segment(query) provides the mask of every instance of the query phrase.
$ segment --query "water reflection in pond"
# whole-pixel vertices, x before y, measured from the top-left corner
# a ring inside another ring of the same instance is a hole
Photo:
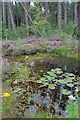
[[[79,69],[78,62],[79,61],[72,58],[58,57],[48,57],[43,59],[37,60],[35,60],[30,63],[30,67],[33,72],[38,73],[42,73],[42,75],[44,71],[45,72],[53,68],[62,68],[63,71],[71,72],[75,74],[79,74],[79,70],[78,72]],[[32,63],[34,63],[34,66],[31,66]]]

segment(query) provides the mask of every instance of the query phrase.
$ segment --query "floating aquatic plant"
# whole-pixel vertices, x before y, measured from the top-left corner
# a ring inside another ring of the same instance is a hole
[[[42,75],[44,76],[39,80],[36,81],[36,83],[40,83],[46,85],[48,85],[48,88],[54,90],[57,85],[64,85],[71,88],[75,86],[73,85],[76,85],[78,81],[76,79],[74,74],[72,73],[64,73],[61,68],[57,68],[55,69],[51,69],[51,71],[48,71],[46,75]],[[65,90],[67,91],[64,90],[63,94],[67,94],[66,95],[71,93],[72,92]],[[77,82],[74,82],[75,81]]]
[[[70,87],[73,87],[75,85],[71,83],[67,83],[66,85]]]
[[[65,95],[70,95],[71,93],[71,92],[65,89],[64,89],[60,92]]]
[[[49,84],[48,87],[49,89],[54,90],[55,89],[55,85],[51,84]]]

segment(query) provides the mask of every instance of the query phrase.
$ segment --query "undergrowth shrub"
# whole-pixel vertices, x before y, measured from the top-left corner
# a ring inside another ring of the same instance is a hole
[[[61,46],[57,48],[54,48],[54,49],[49,52],[52,53],[60,55],[64,55],[68,54],[69,50],[67,46],[63,45],[65,46]]]
[[[75,28],[75,24],[72,23],[74,22],[69,22],[66,27],[63,27],[63,32],[66,32],[66,34],[73,34],[74,28]]]
[[[75,26],[72,22],[68,23],[68,24],[65,28],[63,25],[62,31],[60,34],[58,31],[57,26],[56,26],[52,28],[50,26],[49,22],[47,22],[44,18],[43,16],[41,20],[40,17],[40,15],[44,14],[42,13],[37,13],[37,14],[34,21],[35,26],[36,26],[35,28],[34,25],[30,24],[28,26],[29,33],[30,37],[32,35],[40,35],[44,38],[48,38],[47,39],[53,36],[58,35],[59,36],[61,40],[70,39],[72,38],[72,36]],[[11,28],[10,30],[8,29],[3,28],[2,33],[3,39],[10,39],[14,40],[20,38],[22,39],[27,37],[26,34],[27,36],[26,31],[26,26],[24,25],[21,26],[16,28],[16,33],[15,35],[15,30],[14,32]],[[78,38],[80,36],[78,32]]]

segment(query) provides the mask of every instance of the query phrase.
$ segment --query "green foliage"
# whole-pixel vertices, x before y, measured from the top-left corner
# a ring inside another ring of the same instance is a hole
[[[78,101],[75,101],[73,102],[69,100],[66,108],[66,112],[68,112],[70,114],[65,117],[67,118],[78,118]]]
[[[74,101],[73,101],[69,99],[66,107],[66,110],[65,111],[69,114],[65,117],[68,118],[79,118],[79,111],[80,113],[79,105],[80,97],[79,99],[78,94],[79,93],[75,92],[75,96],[76,100]],[[79,89],[79,88],[78,87],[78,89]]]
[[[63,73],[63,71],[59,68],[55,68],[57,69],[51,69],[51,71],[47,72],[47,75],[44,74],[42,78],[39,80],[33,82],[35,82],[41,84],[45,85],[43,86],[48,86],[49,89],[54,90],[55,89],[57,85],[65,85],[65,86],[70,88],[74,87],[74,86],[77,82],[77,80],[75,84],[74,81],[75,79],[76,81],[75,76],[75,75],[71,73],[65,73],[67,74]],[[61,92],[62,94],[69,95],[71,94],[71,91],[67,89],[63,89]],[[66,77],[63,77],[64,76]]]
[[[39,111],[35,114],[35,118],[60,118],[62,117],[54,114],[55,115],[53,115],[44,111]]]
[[[61,33],[58,32],[56,25],[53,30],[52,28],[51,28],[49,23],[45,20],[44,15],[41,19],[41,15],[38,17],[40,17],[38,21],[37,16],[38,18],[37,14],[36,17],[34,21],[35,27],[33,24],[29,24],[28,27],[29,31],[29,35],[39,35],[40,32],[40,36],[41,35],[45,38],[49,38],[53,36],[58,35],[59,36],[61,40],[70,39],[71,39],[74,28],[75,27],[71,28],[67,27],[66,29],[65,27]],[[10,29],[3,29],[3,39],[7,39],[5,38],[13,40],[20,38],[23,39],[21,38],[26,38],[26,26],[24,25],[21,26],[16,28],[16,36],[15,33],[12,29],[8,30]],[[69,31],[70,28],[70,33]]]
[[[5,29],[3,31],[3,39],[14,39],[12,40],[16,39],[16,38],[15,34],[13,30]]]
[[[75,25],[71,22],[69,23],[68,24],[65,29],[64,25],[61,33],[58,32],[57,27],[58,26],[54,26],[54,29],[50,27],[50,23],[46,21],[45,17],[44,16],[43,11],[38,8],[38,10],[36,7],[32,7],[32,5],[29,9],[29,13],[30,13],[33,19],[33,21],[35,25],[35,27],[33,24],[29,24],[28,26],[29,34],[31,35],[35,35],[33,34],[37,35],[41,35],[45,38],[51,38],[49,37],[57,35],[59,36],[61,40],[70,39],[71,39],[72,35],[72,34],[74,30]],[[3,39],[7,38],[8,39],[12,39],[14,40],[18,38],[26,38],[26,27],[25,25],[21,25],[21,26],[16,28],[16,36],[15,33],[11,28],[10,30],[8,29],[3,28]],[[33,10],[34,12],[31,11]],[[79,33],[78,36],[79,38]]]
[[[2,40],[2,27],[1,27],[2,26],[2,21],[0,21],[0,40]],[[0,20],[2,19],[0,15]],[[1,15],[1,14],[0,14]]]
[[[35,35],[39,34],[38,32],[39,31],[41,35],[45,36],[48,33],[48,29],[50,28],[50,26],[46,20],[44,16],[44,14],[43,11],[37,6],[37,7],[32,7],[32,5],[29,10],[29,12],[31,15],[33,19],[33,22],[34,22],[35,26],[31,24],[29,25],[29,31],[30,31],[30,33],[36,34]],[[33,10],[34,12],[32,12]],[[35,26],[36,26],[36,27]]]
[[[7,79],[8,84],[10,84],[14,82],[14,81],[18,81],[19,82],[23,80],[27,80],[29,76],[29,70],[30,69],[26,68],[19,63],[17,63],[11,67],[11,75],[10,79]]]
[[[14,114],[15,116],[16,111],[15,106],[14,107],[16,100],[15,102],[16,98],[16,94],[11,93],[10,96],[3,96],[2,109],[2,115],[7,118],[8,116],[9,114],[9,116]],[[14,112],[15,110],[15,113]]]
[[[72,92],[65,89],[64,89],[60,92],[65,95],[70,95],[71,93]]]
[[[17,33],[18,38],[26,38],[26,27],[27,26],[23,25],[19,27],[18,27],[16,31]]]
[[[77,39],[80,40],[80,31],[78,29],[77,34]]]
[[[37,118],[52,118],[47,112],[41,111],[42,112],[38,112],[35,116]]]
[[[35,28],[31,21],[29,18],[28,27],[29,31],[29,35],[34,35],[32,34],[39,35],[38,31],[40,31],[40,33],[43,37],[48,38],[57,34],[57,36],[58,34],[63,41],[65,39],[71,37],[72,34],[74,30],[75,25],[73,23],[73,12],[74,6],[73,8],[74,4],[72,3],[68,3],[67,5],[69,14],[68,15],[68,19],[69,17],[68,21],[69,21],[66,27],[64,25],[64,11],[62,11],[62,21],[63,19],[62,33],[59,33],[58,31],[57,14],[57,10],[58,6],[56,5],[58,5],[55,1],[53,4],[49,3],[48,4],[48,14],[47,16],[43,15],[45,14],[45,4],[42,2],[35,2],[34,5],[32,5],[30,4],[27,10],[30,16],[36,27]],[[16,27],[16,35],[15,34],[15,30],[14,32],[11,28],[9,31],[8,26],[8,14],[7,12],[6,15],[6,29],[3,24],[3,27],[2,25],[3,39],[12,39],[14,40],[18,38],[26,38],[26,32],[25,17],[24,12],[25,10],[23,8],[21,3],[20,2],[16,2],[14,6],[13,2],[11,5],[12,5],[12,13]],[[62,9],[64,9],[64,5],[62,2]],[[80,35],[78,32],[78,39]],[[8,12],[8,10],[6,11]],[[47,17],[47,21],[46,19]]]
[[[69,33],[69,34],[63,31],[60,33],[58,33],[60,38],[62,41],[71,39],[72,38],[72,34]]]
[[[67,56],[65,55],[69,53],[69,48],[68,47],[64,45],[65,46],[61,46],[52,50],[51,49],[51,53],[60,55]]]
[[[67,45],[63,45],[56,48],[54,48],[50,51],[48,52],[51,53],[53,55],[61,56],[74,58],[77,59],[78,59],[78,54],[77,54],[78,52],[77,43],[78,45],[77,40],[76,42],[73,38],[73,42],[71,38],[68,42],[67,40],[63,42],[68,44]]]
[[[17,93],[17,96],[20,97],[22,95],[24,95],[22,94],[26,92],[26,90],[22,88],[23,89],[19,89],[19,87],[17,91],[17,89],[14,91],[12,92]]]
[[[26,26],[22,25],[23,26],[17,27],[16,31],[16,35],[15,33],[12,29],[8,30],[10,29],[3,29],[3,39],[6,39],[15,40],[19,38],[26,38]]]
[[[67,34],[71,34],[71,36],[74,30],[75,26],[73,23],[74,22],[69,22],[67,26],[65,27],[63,27],[63,32],[65,32]]]

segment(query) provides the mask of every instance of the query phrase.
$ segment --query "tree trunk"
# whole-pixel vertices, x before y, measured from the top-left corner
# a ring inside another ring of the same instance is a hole
[[[3,17],[3,26],[6,27],[6,15],[5,4],[4,0],[2,0],[2,5]]]
[[[0,21],[1,19],[0,24],[0,40],[2,40],[2,33],[3,35],[2,28],[2,4],[0,0]],[[2,51],[1,50],[1,52],[2,52]]]
[[[16,30],[14,21],[11,8],[10,2],[8,2],[9,13],[10,15],[11,20],[12,28],[14,31],[15,33],[16,31],[14,30]]]
[[[25,19],[26,27],[27,39],[29,35],[28,24],[28,16],[26,12],[27,11],[24,11],[25,13]],[[29,3],[28,2],[24,2],[24,6],[26,10],[28,10]]]
[[[80,74],[80,2],[79,0],[77,9],[78,13],[78,59],[79,57],[78,61],[78,65],[79,72]],[[80,104],[79,105],[80,107]],[[80,110],[80,109],[79,108],[79,110]]]
[[[18,7],[16,2],[15,1],[16,10],[15,19],[15,23],[18,28],[19,23],[18,20],[18,11],[17,7]]]
[[[25,19],[24,10],[22,6],[21,18],[21,24],[22,26],[25,22]],[[22,2],[22,4],[23,4],[23,3]]]
[[[12,28],[11,27],[11,24],[9,11],[8,6],[8,2],[6,2],[7,11],[7,15],[8,25],[8,29]]]
[[[62,30],[62,5],[61,4],[63,3],[58,1],[58,31],[61,32]]]
[[[65,28],[67,24],[67,16],[68,18],[67,13],[67,2],[64,2],[64,18]]]
[[[8,28],[9,30],[11,26],[10,17],[9,10],[8,12]]]
[[[80,2],[78,2],[78,28],[80,32]]]
[[[48,2],[45,2],[44,5],[44,14],[47,21],[48,13]]]
[[[77,9],[78,5],[77,2],[74,2],[74,22],[76,26],[78,24],[78,20]]]
[[[77,9],[78,13],[78,37],[79,41],[78,44],[79,46],[78,47],[80,51],[80,2],[79,0]]]
[[[53,8],[54,6],[54,2],[49,2],[49,12],[50,16],[49,19],[51,27],[53,27],[54,21],[54,12]]]

